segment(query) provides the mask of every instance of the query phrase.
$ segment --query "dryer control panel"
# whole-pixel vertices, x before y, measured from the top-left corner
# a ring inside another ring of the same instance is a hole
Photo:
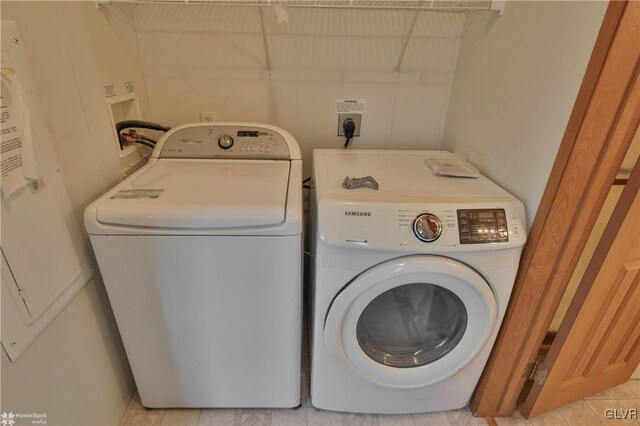
[[[504,209],[458,209],[457,215],[460,244],[476,244],[502,242],[508,242],[509,239],[505,211]]]
[[[172,133],[164,143],[158,157],[163,158],[192,158],[223,159],[243,159],[286,160],[290,159],[289,147],[284,137],[279,133],[271,129],[254,126],[226,126],[213,125],[209,126],[197,126],[182,128]]]
[[[318,218],[315,226],[322,244],[376,249],[381,250],[397,250],[414,253],[444,253],[454,251],[470,252],[522,246],[526,238],[526,228],[524,206],[516,199],[465,201],[464,207],[460,209],[462,202],[433,202],[433,198],[422,202],[402,202],[394,203],[356,200],[351,194],[349,200],[321,198],[317,200],[315,216]]]

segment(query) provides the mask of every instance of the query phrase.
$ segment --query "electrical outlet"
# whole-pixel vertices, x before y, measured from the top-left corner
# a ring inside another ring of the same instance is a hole
[[[204,112],[206,111],[201,111],[200,114],[200,121],[203,122],[211,122],[215,121],[215,113],[212,111]]]
[[[344,113],[340,113],[338,123],[338,131],[337,136],[344,136],[344,129],[343,125],[345,120],[350,118],[354,121],[355,125],[354,137],[360,136],[362,114]]]

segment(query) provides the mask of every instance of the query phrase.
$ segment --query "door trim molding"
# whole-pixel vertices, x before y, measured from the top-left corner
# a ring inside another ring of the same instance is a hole
[[[640,47],[637,42],[640,37],[640,2],[610,1],[571,115],[523,253],[510,304],[490,358],[469,405],[475,416],[510,416],[514,409],[520,392],[525,382],[522,373],[527,363],[533,361],[536,356],[599,213],[640,122],[640,94],[636,87],[640,66]]]

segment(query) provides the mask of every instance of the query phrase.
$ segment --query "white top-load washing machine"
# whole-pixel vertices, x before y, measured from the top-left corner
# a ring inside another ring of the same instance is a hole
[[[457,409],[467,404],[487,361],[510,297],[526,232],[524,210],[521,202],[482,175],[478,179],[435,176],[424,160],[431,159],[448,160],[456,158],[451,153],[440,151],[315,150],[313,161],[312,225],[314,230],[311,297],[312,347],[311,396],[314,407],[340,411],[375,413],[411,413]]]
[[[301,332],[301,232],[302,228],[301,157],[297,142],[287,131],[268,125],[240,123],[199,123],[174,128],[159,139],[148,164],[86,208],[85,221],[143,404],[147,407],[294,407],[300,404]]]

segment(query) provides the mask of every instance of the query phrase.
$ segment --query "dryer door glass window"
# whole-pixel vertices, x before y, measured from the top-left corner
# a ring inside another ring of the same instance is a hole
[[[363,311],[357,323],[356,332],[359,345],[370,358],[384,365],[401,368],[416,367],[431,363],[443,357],[455,347],[464,335],[467,325],[467,312],[463,303],[453,292],[440,286],[424,283],[414,283],[393,288],[383,293],[370,302]]]

